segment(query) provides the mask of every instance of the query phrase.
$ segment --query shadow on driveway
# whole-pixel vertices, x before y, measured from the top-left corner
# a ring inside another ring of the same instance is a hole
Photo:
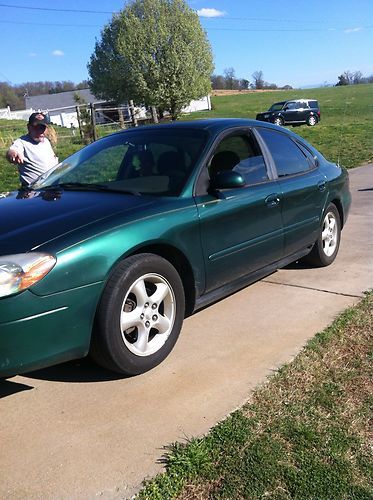
[[[44,380],[60,382],[77,383],[104,382],[126,378],[125,376],[104,369],[95,364],[87,357],[82,359],[72,361],[24,374],[21,376],[33,379]]]

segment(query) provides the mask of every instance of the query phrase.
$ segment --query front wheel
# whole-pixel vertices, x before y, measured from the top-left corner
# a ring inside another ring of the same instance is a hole
[[[181,329],[185,310],[185,302],[183,286],[179,275],[175,269],[167,260],[152,254],[138,254],[130,257],[121,262],[113,272],[104,290],[97,312],[90,354],[97,363],[110,370],[129,376],[141,374],[153,368],[165,359],[175,345]]]
[[[307,125],[310,126],[315,126],[318,122],[318,120],[316,116],[314,115],[312,115],[308,117],[307,121]]]
[[[322,225],[319,231],[319,235],[310,254],[306,258],[307,261],[316,266],[323,267],[330,265],[335,259],[339,250],[341,230],[341,225],[339,213],[335,205],[331,203],[328,207],[325,213]]]

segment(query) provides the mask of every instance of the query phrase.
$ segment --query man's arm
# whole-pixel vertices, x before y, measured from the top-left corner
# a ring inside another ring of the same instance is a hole
[[[9,162],[13,164],[22,164],[24,161],[24,157],[22,145],[18,144],[17,143],[17,139],[10,147],[6,154],[6,157]]]

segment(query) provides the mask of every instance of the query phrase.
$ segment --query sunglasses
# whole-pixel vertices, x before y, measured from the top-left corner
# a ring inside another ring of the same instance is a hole
[[[42,124],[38,124],[36,125],[32,125],[32,128],[36,130],[45,131],[46,127],[47,126]]]

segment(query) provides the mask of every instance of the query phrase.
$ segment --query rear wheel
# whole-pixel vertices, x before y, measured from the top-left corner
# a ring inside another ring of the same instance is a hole
[[[316,116],[314,115],[312,115],[308,117],[307,121],[307,125],[310,126],[315,126],[318,122],[318,120]]]
[[[140,254],[128,258],[119,264],[109,279],[104,291],[97,311],[94,332],[90,354],[97,363],[106,368],[127,375],[135,375],[148,371],[163,361],[173,348],[179,335],[184,317],[185,303],[183,286],[179,275],[175,269],[167,260],[152,254]]]
[[[312,249],[311,253],[306,258],[307,261],[316,266],[321,267],[330,265],[335,259],[339,250],[341,230],[341,225],[339,213],[334,204],[330,204],[327,209],[324,216],[322,225],[319,231],[319,236]]]
[[[279,126],[283,126],[284,122],[282,118],[280,117],[276,117],[273,122],[274,124]]]

